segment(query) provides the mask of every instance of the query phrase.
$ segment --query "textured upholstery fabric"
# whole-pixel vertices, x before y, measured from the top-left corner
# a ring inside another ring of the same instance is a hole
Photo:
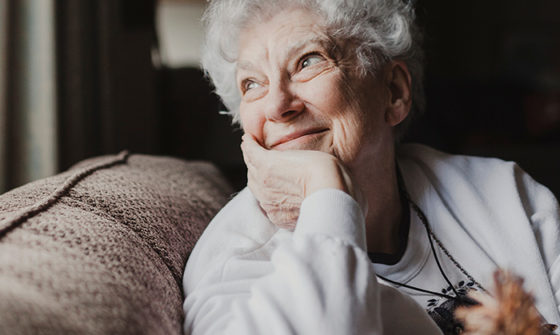
[[[204,162],[188,162],[172,158],[123,154],[117,156],[94,158],[80,163],[67,172],[28,184],[0,196],[0,334],[180,334],[182,325],[182,300],[181,279],[184,265],[192,248],[209,221],[228,199],[231,189],[214,166]]]

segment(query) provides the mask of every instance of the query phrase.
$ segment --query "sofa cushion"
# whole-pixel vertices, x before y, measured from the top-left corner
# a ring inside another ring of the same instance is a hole
[[[122,154],[115,156],[100,157],[82,162],[64,173],[28,184],[0,196],[0,334],[180,334],[183,320],[181,279],[185,263],[192,248],[209,221],[228,199],[231,189],[214,166],[206,162],[188,162],[173,158]]]

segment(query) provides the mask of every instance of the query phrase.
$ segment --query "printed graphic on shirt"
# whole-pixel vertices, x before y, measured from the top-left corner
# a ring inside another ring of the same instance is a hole
[[[453,317],[456,309],[461,306],[470,306],[476,303],[466,295],[472,290],[477,290],[474,282],[461,281],[453,287],[458,294],[458,298],[455,297],[455,293],[451,287],[444,288],[440,291],[446,295],[454,297],[452,298],[440,297],[432,298],[427,301],[427,312],[432,318],[445,335],[455,335],[463,333],[463,325]]]

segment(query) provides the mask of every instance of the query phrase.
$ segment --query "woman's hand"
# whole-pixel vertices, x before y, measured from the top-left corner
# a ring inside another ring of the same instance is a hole
[[[241,146],[246,164],[248,168],[248,186],[271,221],[282,228],[294,229],[299,213],[300,205],[305,197],[320,189],[331,188],[343,190],[355,198],[364,208],[359,191],[353,184],[348,172],[335,156],[319,151],[303,150],[277,151],[264,149],[250,134],[244,134]]]

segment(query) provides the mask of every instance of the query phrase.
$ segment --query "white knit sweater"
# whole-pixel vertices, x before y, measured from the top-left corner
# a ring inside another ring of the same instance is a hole
[[[480,289],[468,278],[467,274],[487,289],[491,289],[491,274],[496,267],[508,268],[525,277],[526,286],[535,294],[540,312],[551,323],[560,323],[558,304],[560,297],[560,263],[559,212],[558,203],[550,191],[538,184],[514,164],[493,159],[448,155],[420,145],[404,145],[399,150],[399,164],[409,196],[425,213],[434,233],[453,258],[468,274],[463,273],[436,244],[435,253],[442,265],[443,273],[437,268],[424,226],[412,210],[406,251],[398,263],[393,265],[373,264],[366,253],[364,218],[358,204],[346,193],[333,189],[319,191],[306,198],[302,204],[295,232],[279,229],[269,222],[248,189],[243,190],[216,216],[198,242],[188,262],[184,278],[186,320],[184,327],[187,334],[439,334],[440,330],[430,316],[441,322],[449,309],[450,302],[443,298],[409,289],[397,288],[376,278],[377,273],[395,281],[428,290],[454,295],[442,274],[446,275],[460,295],[471,289]]]

